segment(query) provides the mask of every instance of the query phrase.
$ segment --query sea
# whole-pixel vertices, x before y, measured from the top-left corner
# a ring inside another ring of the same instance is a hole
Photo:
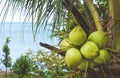
[[[38,26],[41,28],[37,28],[40,30],[38,30],[36,35],[34,38],[34,34],[33,31],[34,31],[36,27],[37,26],[33,24],[33,26],[31,22],[3,22],[5,23],[1,22],[0,25],[0,59],[3,59],[3,53],[2,49],[5,43],[7,37],[9,37],[11,41],[10,42],[8,45],[10,49],[10,56],[12,59],[12,63],[14,63],[15,62],[17,58],[26,53],[29,49],[33,51],[33,52],[37,52],[38,50],[47,51],[49,51],[45,48],[40,46],[39,43],[41,42],[45,43],[55,46],[59,45],[58,44],[58,38],[52,38],[50,37],[51,33],[51,29],[50,31],[51,28],[48,24],[45,29],[44,26],[40,25],[42,26]],[[4,67],[0,61],[0,69]]]

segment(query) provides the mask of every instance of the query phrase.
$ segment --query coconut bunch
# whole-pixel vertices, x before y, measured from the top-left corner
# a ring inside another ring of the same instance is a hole
[[[107,50],[106,47],[105,47],[109,39],[109,38],[106,32],[101,31],[97,31],[93,32],[87,37],[86,32],[78,25],[74,27],[69,34],[69,37],[68,38],[64,38],[60,43],[59,45],[61,50],[65,51],[66,52],[65,57],[65,61],[68,67],[72,68],[77,67],[81,70],[85,70],[89,67],[93,68],[95,66],[101,64],[107,64],[109,62],[110,58],[110,54]]]

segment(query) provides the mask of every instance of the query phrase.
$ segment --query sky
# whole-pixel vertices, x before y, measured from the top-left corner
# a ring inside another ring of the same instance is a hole
[[[0,11],[0,22],[2,22],[4,16],[5,10],[2,11],[3,7],[5,9],[7,8],[5,7],[4,6],[6,0],[1,0],[0,3],[0,8],[1,6]],[[20,16],[20,13],[16,13],[13,19],[14,22],[18,22],[22,20]],[[6,18],[5,22],[11,22],[12,15],[12,11],[9,11]]]
[[[49,38],[51,32],[46,30],[42,30],[42,28],[37,34],[36,40],[34,42],[32,31],[31,21],[28,21],[28,22],[24,24],[22,22],[25,20],[23,19],[22,18],[19,12],[16,12],[15,16],[14,14],[14,18],[12,18],[12,11],[10,11],[6,17],[5,21],[4,19],[4,24],[1,24],[3,19],[2,19],[4,15],[4,10],[0,15],[0,60],[2,57],[2,48],[5,43],[6,38],[9,37],[10,37],[11,42],[10,42],[8,46],[9,46],[10,50],[10,55],[12,59],[12,62],[16,62],[14,61],[21,55],[27,52],[29,48],[35,52],[38,50],[48,50],[44,48],[39,45],[39,42],[42,42],[47,43],[52,45],[56,45],[57,41],[56,43],[57,39],[56,38],[52,39]],[[3,3],[0,4],[1,7],[3,6],[5,0],[3,2]],[[24,25],[24,31],[21,31],[21,30],[23,27]],[[0,13],[2,9],[2,8],[0,8]],[[12,20],[12,25],[11,22],[11,18]],[[51,18],[50,21],[52,18],[51,16]]]

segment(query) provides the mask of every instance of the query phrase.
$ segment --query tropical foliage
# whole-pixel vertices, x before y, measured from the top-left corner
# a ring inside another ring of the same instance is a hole
[[[43,0],[26,0],[28,1],[20,0],[12,0],[8,1],[6,0],[5,4],[5,8],[6,7],[10,9],[6,9],[6,12],[4,16],[11,10],[13,11],[13,17],[17,10],[18,11],[22,14],[20,15],[24,14],[25,20],[25,21],[29,20],[33,20],[31,21],[35,23],[33,23],[32,28],[34,36],[35,37],[37,32],[38,32],[42,25],[46,30],[46,28],[50,28],[49,31],[50,29],[53,33],[52,32],[52,37],[57,35],[58,36],[64,35],[64,33],[68,33],[70,30],[68,28],[70,28],[72,27],[68,27],[67,28],[66,30],[66,24],[67,25],[69,26],[69,24],[67,24],[67,22],[72,23],[72,20],[69,19],[73,19],[75,21],[75,25],[76,23],[81,25],[84,30],[85,30],[87,34],[91,34],[89,33],[96,30],[96,28],[104,28],[104,30],[107,30],[107,26],[106,25],[109,20],[110,19],[106,20],[107,17],[108,19],[108,12],[106,12],[108,9],[108,2],[105,0],[93,0],[94,2],[94,4],[98,12],[98,16],[95,15],[94,17],[98,17],[97,19],[93,19],[91,15],[93,15],[92,14],[88,7],[89,7],[87,3],[90,1],[88,0],[89,1],[79,0],[81,1],[75,0]],[[100,18],[102,18],[102,23],[96,22],[100,24],[96,25],[94,20],[96,20],[101,21]],[[50,27],[47,27],[47,24],[51,24]],[[6,17],[4,17],[3,22],[5,18]],[[11,7],[8,6],[12,5],[11,6]],[[102,27],[103,25],[105,27]],[[3,10],[5,9],[4,7]],[[102,26],[100,26],[101,24]]]
[[[113,60],[112,58],[109,64],[109,68],[107,65],[99,65],[97,69],[87,71],[91,73],[87,73],[90,78],[89,74],[90,74],[94,75],[92,77],[96,75],[96,74],[102,77],[108,77],[110,76],[106,76],[106,73],[113,74],[112,69],[110,69],[116,65],[113,64],[118,64],[119,66],[119,56],[120,44],[119,21],[120,17],[119,15],[120,13],[118,8],[119,8],[120,1],[118,0],[10,0],[6,0],[5,5],[6,8],[3,8],[2,12],[4,9],[6,10],[4,14],[5,17],[8,12],[8,11],[12,9],[14,13],[12,14],[15,14],[16,10],[19,11],[21,12],[19,13],[24,13],[25,21],[28,20],[32,20],[32,29],[34,37],[35,38],[41,26],[44,26],[44,29],[49,28],[50,31],[52,31],[51,37],[57,37],[61,40],[68,37],[69,36],[68,33],[77,25],[78,25],[86,32],[87,36],[87,37],[93,32],[99,30],[97,31],[102,31],[106,32],[109,36],[110,37],[109,42],[106,47],[106,49],[111,53]],[[43,55],[41,59],[41,55],[38,54],[36,58],[35,56],[35,59],[40,62],[39,66],[42,65],[45,69],[49,70],[50,67],[51,69],[50,70],[54,71],[54,62],[55,61],[59,59],[54,58],[54,54],[56,58],[56,54],[53,53],[53,54],[46,53],[45,57],[44,56],[42,53],[42,52],[39,53]],[[47,75],[49,78],[49,73],[52,74],[50,77],[56,77],[56,72],[58,71],[53,72],[50,71],[46,74],[44,74],[45,78]],[[56,48],[52,46],[52,49],[49,48],[49,47],[43,46],[51,50],[56,50]],[[81,74],[82,73],[77,71],[76,70],[78,69],[73,69],[74,70],[74,73],[78,73]],[[63,70],[69,71],[67,70],[65,66],[64,68],[66,69],[62,69],[62,72],[64,72]],[[57,55],[57,58],[61,58],[61,56]],[[82,74],[85,74],[86,76],[86,72],[83,72]],[[50,24],[50,27],[47,26],[47,24]],[[63,52],[63,57],[65,54],[65,52]],[[61,64],[57,63],[55,65],[59,65]],[[53,16],[53,17],[51,20],[50,17]],[[46,59],[49,55],[49,60],[48,58]],[[112,61],[117,61],[117,63]],[[58,67],[57,67],[57,70],[60,68]],[[110,72],[106,71],[109,70],[110,70]],[[119,70],[117,69],[115,68],[115,70]],[[59,76],[58,72],[57,75]],[[59,51],[54,51],[57,52]],[[43,60],[44,58],[44,62]],[[102,76],[101,75],[102,72]]]
[[[7,71],[8,67],[11,67],[11,63],[10,50],[8,46],[8,45],[11,40],[10,40],[8,36],[6,39],[6,41],[3,47],[3,52],[4,54],[3,55],[4,59],[2,59],[2,62],[6,68],[6,77],[7,75]]]
[[[30,58],[26,56],[22,56],[18,58],[12,67],[13,73],[14,78],[30,78],[37,77],[37,74],[38,70],[37,66],[34,61]]]
[[[85,75],[79,70],[71,69],[69,69],[66,65],[64,59],[64,57],[62,57],[54,52],[55,51],[50,52],[52,51],[44,51],[38,50],[36,53],[31,50],[26,53],[27,56],[32,58],[36,63],[36,66],[37,64],[39,70],[38,73],[39,74],[38,78],[55,78],[53,77],[58,78],[65,78],[76,77],[76,78],[81,76],[81,77]]]

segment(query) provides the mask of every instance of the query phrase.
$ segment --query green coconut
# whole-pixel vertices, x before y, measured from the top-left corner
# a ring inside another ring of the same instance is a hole
[[[70,43],[69,39],[66,38],[62,40],[59,45],[61,50],[66,51],[71,47],[72,47],[71,43]]]
[[[95,69],[98,65],[99,64],[95,63],[92,59],[89,64],[90,68]]]
[[[75,26],[73,30],[69,33],[69,38],[70,42],[74,45],[78,45],[77,46],[81,45],[87,40],[87,36],[84,30],[79,26]]]
[[[79,50],[75,48],[71,48],[67,50],[65,57],[65,61],[68,67],[75,67],[79,65],[82,60],[82,56]]]
[[[110,58],[110,54],[106,49],[102,49],[98,52],[100,52],[99,56],[96,57],[92,60],[96,63],[101,64],[105,64],[109,62]]]
[[[101,48],[105,47],[106,43],[108,42],[109,38],[107,33],[102,31],[96,31],[92,33],[91,33],[88,38],[88,40],[95,42],[99,48]]]
[[[90,41],[88,41],[82,45],[80,49],[82,55],[87,59],[92,59],[97,56],[99,55],[99,50],[97,46],[94,42]]]
[[[89,60],[83,59],[82,61],[78,66],[79,69],[83,71],[87,70],[89,66]]]

